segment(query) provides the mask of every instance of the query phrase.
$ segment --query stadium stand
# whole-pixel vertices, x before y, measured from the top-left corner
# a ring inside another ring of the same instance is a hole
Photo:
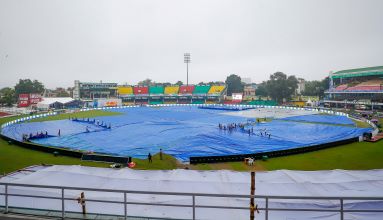
[[[156,104],[163,104],[164,87],[162,86],[150,86],[149,89],[150,98],[149,99],[149,104],[155,105]]]
[[[134,95],[133,92],[133,88],[130,86],[121,86],[117,88],[117,89],[119,96],[129,96]]]
[[[362,82],[354,86],[349,87],[346,89],[344,90],[349,91],[377,91],[382,90],[382,88],[383,80],[379,79],[375,79],[371,80],[368,80],[364,82]]]
[[[178,86],[119,86],[116,88],[117,90],[118,97],[122,99],[122,103],[125,105],[140,104],[177,104],[175,103],[183,104],[187,104],[192,103],[196,104],[213,103],[222,103],[221,100],[225,91],[225,86],[221,85],[196,85],[186,85]]]
[[[149,93],[149,88],[146,86],[135,86],[133,89],[135,97],[134,100],[135,104],[143,104],[141,105],[148,104],[149,102],[149,97],[148,99]]]
[[[211,87],[210,85],[196,85],[194,89],[193,94],[207,94],[209,91]]]
[[[378,67],[373,67],[354,69],[338,71],[334,73],[330,73],[329,89],[325,91],[325,95],[324,102],[326,107],[344,108],[369,109],[383,109],[383,66],[376,66]]]
[[[209,85],[196,85],[193,92],[192,99],[192,103],[195,104],[200,104],[211,103],[211,100],[208,100],[207,94],[210,89],[211,86]],[[217,102],[218,101],[214,102],[217,103]]]
[[[164,93],[166,95],[177,95],[179,91],[179,86],[167,86],[166,88],[165,86]]]
[[[211,86],[211,87],[208,92],[208,94],[218,94],[218,95],[222,93],[224,91],[225,87],[226,86]]]
[[[135,86],[133,90],[134,90],[134,95],[147,95],[149,94],[149,90],[147,86]]]
[[[336,91],[341,91],[347,89],[348,85],[347,84],[345,85],[340,85],[335,88]]]
[[[179,88],[181,87],[177,86],[166,86],[164,90],[164,95],[163,102],[167,104],[175,104],[177,103]]]
[[[164,93],[164,87],[162,86],[150,86],[149,89],[149,94],[152,95],[163,95]]]
[[[225,86],[221,85],[212,85],[208,91],[207,96],[206,103],[209,104],[220,103],[221,101],[220,97],[221,95],[225,90]]]
[[[383,80],[379,78],[380,79],[375,79],[366,81],[359,84],[359,86],[381,86],[383,84]]]
[[[179,90],[179,94],[185,94],[183,95],[188,94],[192,94],[195,88],[195,86],[194,85],[190,85],[186,86],[187,85],[184,85],[180,86]]]

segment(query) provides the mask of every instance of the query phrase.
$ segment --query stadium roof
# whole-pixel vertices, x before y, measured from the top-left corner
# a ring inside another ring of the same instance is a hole
[[[338,78],[346,78],[364,76],[383,75],[383,66],[377,66],[375,67],[371,67],[354,69],[344,70],[339,71],[332,74],[332,77],[333,79]]]

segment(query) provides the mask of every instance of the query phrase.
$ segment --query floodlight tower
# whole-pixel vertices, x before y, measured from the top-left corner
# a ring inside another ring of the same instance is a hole
[[[190,53],[184,53],[184,63],[186,63],[187,67],[187,87],[188,85],[188,64],[191,63],[191,58]]]

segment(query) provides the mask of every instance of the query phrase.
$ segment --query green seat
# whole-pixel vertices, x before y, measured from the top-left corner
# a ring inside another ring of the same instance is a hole
[[[164,94],[164,87],[162,86],[150,86],[149,89],[149,94],[152,95],[160,95]]]
[[[196,85],[194,89],[193,94],[207,94],[209,91],[211,86],[209,85]]]

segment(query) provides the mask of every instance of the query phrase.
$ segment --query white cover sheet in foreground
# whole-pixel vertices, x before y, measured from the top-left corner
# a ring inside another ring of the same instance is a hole
[[[250,195],[250,173],[221,170],[217,171],[174,170],[164,171],[146,171],[132,170],[128,168],[118,169],[98,168],[78,166],[57,166],[47,167],[34,167],[35,172],[20,172],[1,178],[0,182],[5,182],[44,185],[80,187],[88,188],[145,191],[172,192]],[[324,171],[300,171],[278,170],[279,171],[256,172],[256,195],[298,196],[347,196],[370,197],[383,197],[383,170],[353,171],[338,170]],[[129,216],[140,216],[183,219],[192,219],[192,209],[183,207],[128,205],[127,210]],[[316,208],[339,209],[339,201],[317,200],[270,200],[269,207],[275,208]],[[339,213],[325,212],[282,212],[270,211],[268,219],[279,220],[301,220],[305,219],[328,220],[336,220],[340,219]],[[249,219],[249,210],[196,208],[196,219]],[[182,196],[127,194],[128,202],[145,202],[167,204],[192,204],[192,196]],[[43,209],[61,210],[61,201],[31,198],[9,197],[9,206]],[[250,199],[230,198],[196,197],[196,205],[212,205],[248,207]],[[123,205],[102,203],[87,202],[87,211],[91,213],[116,214],[123,215]],[[25,193],[33,195],[45,195],[61,197],[61,190],[18,187],[9,187],[9,193]],[[344,209],[383,209],[383,201],[346,201]],[[123,194],[85,191],[86,198],[119,201],[123,201]],[[383,213],[346,213],[344,219],[383,220]],[[77,201],[69,200],[65,202],[65,211],[72,211],[81,212],[81,208]],[[78,198],[80,191],[66,190],[65,198]],[[256,219],[264,219],[264,210],[256,215]],[[264,207],[264,200],[259,199],[257,203],[260,207]],[[4,197],[0,197],[0,205],[4,205]],[[0,185],[0,191],[4,193],[4,187]]]

